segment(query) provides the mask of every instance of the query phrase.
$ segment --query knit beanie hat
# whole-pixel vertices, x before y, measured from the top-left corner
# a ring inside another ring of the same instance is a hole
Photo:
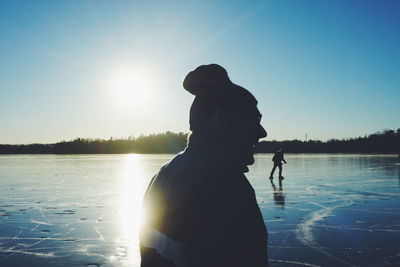
[[[194,70],[188,73],[183,82],[183,88],[195,96],[195,98],[190,109],[190,130],[192,131],[201,130],[202,126],[206,124],[210,119],[215,108],[239,109],[245,107],[257,105],[257,101],[253,95],[249,91],[242,87],[233,83],[229,78],[226,70],[222,67],[216,64],[212,64],[208,65],[201,65]]]

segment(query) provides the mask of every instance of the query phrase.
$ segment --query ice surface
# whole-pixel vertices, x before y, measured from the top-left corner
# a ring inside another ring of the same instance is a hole
[[[140,201],[149,179],[173,155],[0,155],[0,266],[139,266],[140,260],[138,249],[137,228],[140,217]],[[283,166],[284,179],[281,185],[276,177],[271,183],[268,177],[272,166],[271,155],[258,155],[247,176],[254,187],[269,233],[269,254],[271,266],[400,266],[400,160],[394,156],[335,155],[286,155],[287,165]]]
[[[265,182],[267,177],[265,167],[270,159],[269,155],[263,155],[258,157],[248,176],[256,191],[265,221],[269,231],[269,250],[270,262],[272,266],[400,266],[400,167],[398,156],[335,155],[291,155],[285,156],[289,164],[283,165],[285,178],[280,186],[276,177],[272,184]]]

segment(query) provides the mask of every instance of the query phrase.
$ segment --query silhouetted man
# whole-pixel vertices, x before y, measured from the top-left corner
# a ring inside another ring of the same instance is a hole
[[[283,149],[284,148],[279,148],[275,153],[272,160],[274,163],[274,165],[271,172],[269,179],[273,179],[273,175],[277,166],[279,169],[279,179],[282,180],[285,178],[282,175],[282,161],[285,163],[287,163],[284,158]]]
[[[199,66],[187,75],[183,83],[184,88],[195,96],[190,111],[190,128],[192,132],[186,149],[161,168],[151,181],[145,194],[143,207],[146,217],[141,231],[140,244],[143,267],[152,266],[198,266],[204,267],[267,266],[267,232],[261,213],[257,204],[254,190],[243,173],[248,171],[247,165],[254,164],[253,152],[258,140],[266,136],[266,132],[260,124],[261,115],[257,108],[257,101],[249,91],[231,82],[225,69],[217,64]]]

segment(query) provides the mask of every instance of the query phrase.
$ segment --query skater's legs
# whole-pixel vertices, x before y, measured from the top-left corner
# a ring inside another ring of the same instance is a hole
[[[282,165],[280,165],[282,164],[278,165],[279,171],[279,177],[282,177]]]
[[[270,177],[270,178],[274,176],[273,175],[277,166],[275,163],[274,165],[271,172]]]

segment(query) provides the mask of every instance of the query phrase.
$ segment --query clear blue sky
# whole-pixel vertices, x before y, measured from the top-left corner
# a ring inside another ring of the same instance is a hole
[[[148,1],[11,1],[0,1],[0,143],[46,143],[82,137],[98,138],[121,137],[167,131],[188,131],[188,113],[193,97],[182,88],[182,81],[187,72],[202,64],[217,63],[225,67],[234,82],[247,88],[258,98],[264,125],[269,135],[267,139],[304,139],[306,132],[311,139],[345,138],[363,135],[387,128],[400,129],[400,1]],[[119,78],[121,73],[141,77],[141,83],[127,82],[136,87],[130,92],[122,90],[117,98],[115,92],[125,78]],[[133,93],[139,83],[147,94]]]

